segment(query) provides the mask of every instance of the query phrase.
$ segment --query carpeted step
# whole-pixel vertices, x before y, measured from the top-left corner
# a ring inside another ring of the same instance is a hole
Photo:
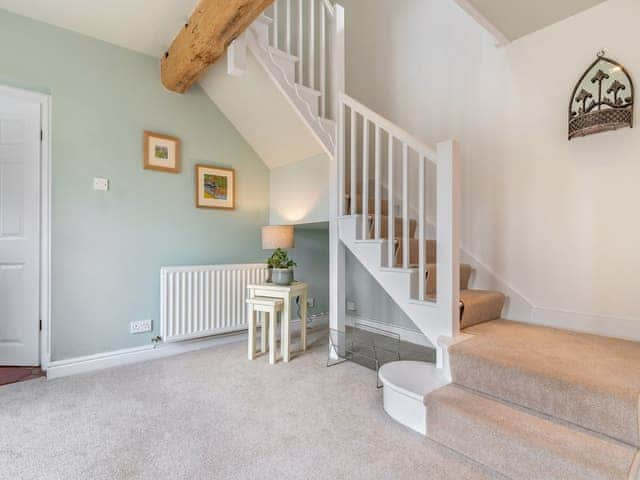
[[[403,221],[401,217],[395,217],[394,230],[394,236],[401,238],[403,234]],[[380,215],[381,225],[381,238],[388,238],[388,219],[389,217],[385,215]],[[413,219],[409,219],[409,237],[413,237],[415,234],[417,226],[417,221]],[[370,225],[370,237],[374,239],[375,228],[373,215],[369,215]]]
[[[541,480],[577,480],[581,479],[600,480],[626,480],[636,477],[631,475],[636,454],[636,448],[610,439],[554,422],[550,419],[468,391],[452,384],[428,394],[425,399],[427,410],[427,436],[436,441],[512,479]]]
[[[505,301],[505,295],[500,292],[482,290],[468,289],[460,291],[461,312],[460,327],[461,329],[500,318]]]
[[[426,295],[436,295],[437,279],[437,268],[435,263],[425,265],[426,277]],[[470,265],[466,264],[460,264],[460,286],[461,292],[468,289],[472,269]]]
[[[430,264],[436,263],[437,259],[436,254],[436,240],[429,240],[425,240],[425,263]],[[419,265],[419,240],[411,238],[409,241],[409,263],[412,265]],[[396,254],[395,256],[397,265],[401,265],[403,261],[403,246],[400,238],[396,238]]]
[[[363,200],[361,194],[357,194],[355,199],[356,203],[356,214],[363,214]],[[374,197],[370,195],[368,201],[368,215],[375,214],[375,201]],[[384,198],[381,202],[381,215],[388,215],[388,203]],[[350,214],[351,212],[350,196],[345,194],[346,201],[345,205],[348,213]]]
[[[450,347],[451,372],[454,382],[468,388],[563,420],[636,446],[640,446],[639,426],[640,370],[640,343],[502,320],[496,320],[469,328],[464,332],[472,334],[473,338]]]

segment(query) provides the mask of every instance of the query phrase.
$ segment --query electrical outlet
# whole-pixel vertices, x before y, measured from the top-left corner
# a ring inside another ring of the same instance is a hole
[[[347,311],[349,311],[353,312],[357,311],[357,306],[355,302],[351,301],[347,301]]]
[[[130,334],[136,334],[148,332],[152,330],[152,320],[144,320],[134,321],[130,322]]]
[[[107,178],[103,178],[95,177],[93,180],[93,189],[97,191],[108,191],[109,189],[109,181]]]
[[[307,300],[307,307],[310,308],[314,308],[316,303],[315,298],[313,297],[309,297]]]

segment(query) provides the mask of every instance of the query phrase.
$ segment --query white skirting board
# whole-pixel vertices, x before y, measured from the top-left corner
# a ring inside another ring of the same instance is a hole
[[[246,331],[223,335],[199,339],[172,343],[160,344],[156,346],[149,345],[101,353],[82,357],[50,362],[47,366],[46,373],[48,379],[52,379],[79,374],[161,358],[228,344],[247,341],[247,335]],[[316,326],[328,323],[328,318],[325,314],[308,319],[311,325]],[[300,319],[293,319],[291,323],[293,333],[300,328]]]
[[[371,327],[380,330],[400,336],[400,340],[411,343],[431,348],[434,348],[424,334],[418,331],[412,330],[399,326],[391,324],[379,322],[356,316],[348,316],[347,321],[349,324],[355,321],[367,327]]]
[[[510,320],[597,335],[640,341],[640,323],[635,319],[601,315],[584,312],[569,311],[554,307],[537,305],[530,299],[526,297],[466,250],[463,248],[462,261],[471,265],[474,270],[471,280],[472,288],[476,288],[501,291],[508,297],[503,313],[503,317]]]
[[[162,344],[155,347],[151,345],[131,348],[64,360],[50,362],[46,370],[47,378],[51,379],[89,372],[114,367],[176,355],[207,348],[245,341],[247,337],[246,331],[232,334],[176,343]]]

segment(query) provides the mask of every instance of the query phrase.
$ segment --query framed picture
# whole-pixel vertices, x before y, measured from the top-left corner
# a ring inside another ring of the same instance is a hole
[[[196,206],[199,208],[210,208],[231,209],[235,209],[235,171],[232,169],[221,168],[207,165],[196,165]]]
[[[144,133],[144,169],[154,170],[175,173],[179,173],[181,168],[180,161],[180,141],[178,138],[146,131]]]

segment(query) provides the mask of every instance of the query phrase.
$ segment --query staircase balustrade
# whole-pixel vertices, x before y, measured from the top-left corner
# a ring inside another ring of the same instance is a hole
[[[266,13],[272,20],[270,32],[270,45],[298,58],[296,69],[296,83],[320,92],[319,116],[323,118],[335,119],[331,106],[336,103],[339,89],[335,77],[336,72],[331,69],[331,65],[336,65],[334,51],[337,47],[334,34],[342,29],[335,28],[340,22],[340,12],[329,0],[276,0],[273,5]]]

